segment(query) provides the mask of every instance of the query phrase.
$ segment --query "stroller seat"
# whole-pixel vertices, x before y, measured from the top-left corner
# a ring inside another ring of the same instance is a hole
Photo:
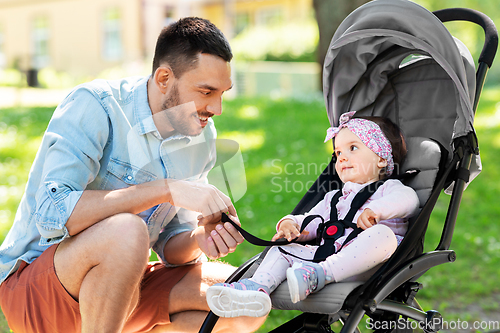
[[[292,303],[290,297],[288,286],[285,280],[271,295],[273,308],[283,310],[299,310],[305,312],[328,314],[333,314],[340,311],[348,295],[356,288],[362,285],[362,284],[381,267],[379,266],[365,273],[360,277],[361,281],[347,281],[336,283],[332,283],[325,286],[320,292],[311,294],[304,300],[297,303]],[[402,173],[411,169],[419,170],[418,174],[403,182],[414,189],[417,193],[420,203],[420,209],[424,206],[433,189],[438,172],[442,154],[439,146],[435,141],[419,137],[415,137],[406,139],[408,152],[406,159],[402,167]]]
[[[292,303],[291,300],[288,285],[285,280],[271,295],[272,305],[274,309],[285,310],[298,310],[305,312],[323,314],[334,314],[340,311],[348,295],[356,288],[364,283],[360,281],[333,283],[327,285],[320,291],[310,295],[304,300],[297,303]]]

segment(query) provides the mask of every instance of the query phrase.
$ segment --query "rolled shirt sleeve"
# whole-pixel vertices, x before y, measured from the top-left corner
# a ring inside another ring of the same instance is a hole
[[[49,245],[57,243],[68,237],[70,237],[65,224],[76,204],[84,191],[74,191],[67,186],[53,181],[49,181],[42,185],[38,191],[36,197],[38,205],[35,215],[36,225],[41,236],[40,245]]]
[[[41,169],[42,173],[35,195],[36,204],[34,215],[36,226],[41,235],[40,245],[48,245],[57,243],[69,236],[68,231],[65,225],[87,185],[95,178],[100,168],[100,162],[109,132],[109,122],[106,112],[100,102],[88,91],[84,89],[77,89],[66,98],[55,111],[52,119],[48,126],[41,145],[41,150],[46,152],[44,156],[38,159],[38,165],[34,165],[35,172]]]

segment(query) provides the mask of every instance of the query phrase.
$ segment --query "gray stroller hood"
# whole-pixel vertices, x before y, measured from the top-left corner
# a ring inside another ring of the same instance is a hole
[[[389,117],[400,126],[407,137],[427,137],[436,140],[449,151],[451,157],[453,149],[453,139],[474,132],[473,125],[474,112],[472,107],[475,91],[475,71],[473,59],[466,47],[451,35],[441,21],[425,8],[406,0],[376,0],[362,6],[350,14],[341,24],[334,35],[325,59],[323,78],[323,90],[328,117],[332,126],[337,126],[340,115],[349,111],[356,111],[362,115],[372,115]],[[476,160],[476,168],[480,169],[479,155]]]

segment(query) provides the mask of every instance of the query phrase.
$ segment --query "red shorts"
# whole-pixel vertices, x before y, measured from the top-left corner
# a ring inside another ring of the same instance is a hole
[[[19,269],[0,285],[0,304],[10,327],[15,332],[58,333],[81,332],[81,320],[78,302],[67,292],[58,279],[54,266],[54,255],[57,245],[53,245],[43,252],[32,264],[22,263]],[[168,304],[170,291],[173,287],[194,265],[184,266],[173,268],[168,268],[157,262],[148,264],[141,285],[141,292],[139,305],[127,322],[123,332],[147,332],[157,325],[170,323]]]

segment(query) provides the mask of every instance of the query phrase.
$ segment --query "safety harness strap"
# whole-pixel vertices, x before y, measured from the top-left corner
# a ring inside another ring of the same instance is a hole
[[[362,231],[353,220],[357,212],[386,180],[384,179],[370,184],[364,187],[357,193],[352,202],[349,211],[343,219],[339,220],[336,206],[341,196],[341,191],[338,191],[336,195],[332,198],[331,207],[330,219],[322,228],[322,232],[320,235],[318,229],[318,235],[324,240],[323,244],[319,246],[315,254],[313,261],[318,262],[324,261],[329,256],[338,252],[353,239],[359,235]],[[348,236],[337,251],[335,247],[335,242],[344,235],[344,233],[347,228],[352,228],[353,230]]]
[[[356,223],[352,221],[356,213],[372,195],[387,180],[385,179],[370,184],[364,187],[357,193],[352,202],[350,210],[342,220],[338,220],[338,215],[336,206],[342,194],[341,189],[332,197],[330,219],[326,223],[321,215],[310,215],[305,218],[300,229],[301,233],[305,229],[310,222],[317,218],[322,220],[318,228],[317,233],[316,245],[320,245],[324,238],[324,243],[317,250],[313,261],[318,262],[339,251],[360,233],[362,229],[357,227]],[[254,245],[261,246],[279,246],[294,243],[304,244],[304,242],[299,242],[295,240],[289,241],[285,239],[280,239],[276,241],[266,241],[255,236],[246,231],[233,221],[224,213],[222,213],[221,221],[231,223],[242,235],[247,241]],[[335,252],[335,241],[344,234],[345,228],[352,228],[354,229],[345,240],[339,250]],[[398,179],[405,179],[413,177],[421,171],[417,170],[409,170],[404,174],[397,176]],[[279,248],[282,253],[295,256],[280,248]],[[303,258],[299,259],[308,260]]]

